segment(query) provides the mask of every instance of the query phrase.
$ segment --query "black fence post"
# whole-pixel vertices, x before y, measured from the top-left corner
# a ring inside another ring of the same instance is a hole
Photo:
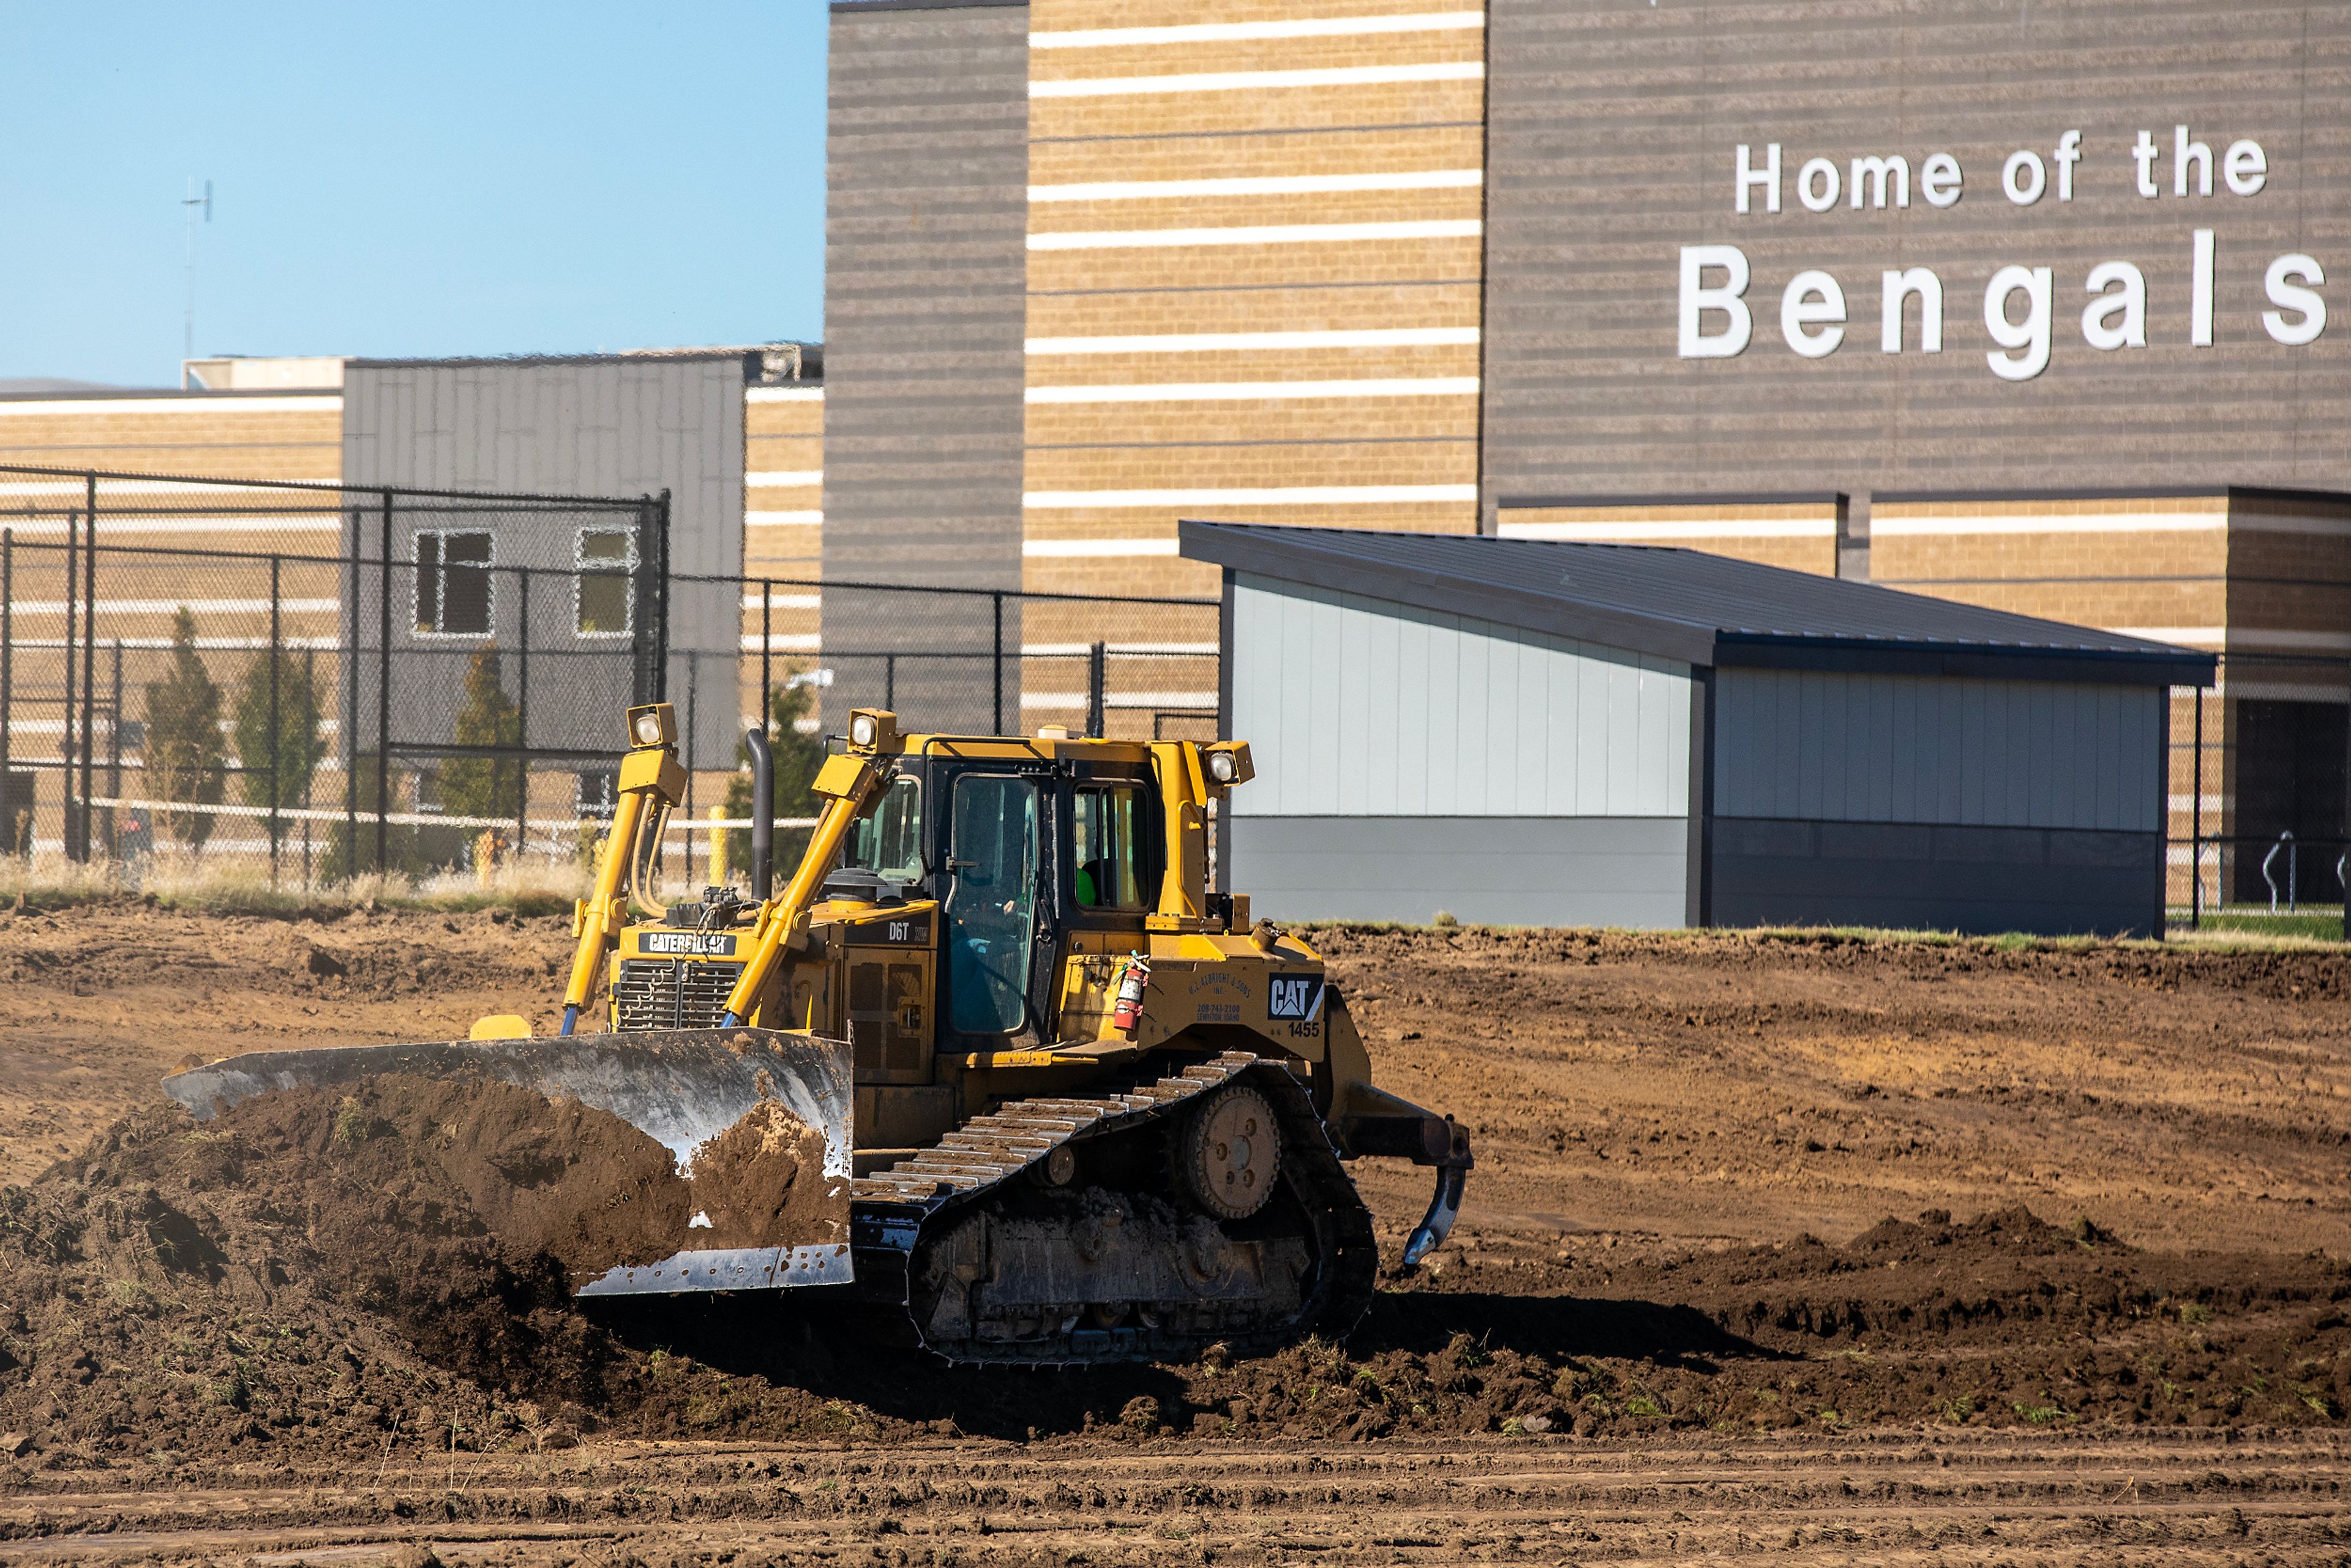
[[[315,777],[315,759],[314,766],[305,771],[301,825],[304,841],[303,887],[308,893],[313,886],[312,833],[313,787]],[[305,692],[310,694],[309,711],[316,717],[315,647],[305,647]],[[315,742],[315,736],[305,736],[305,754]]]
[[[2191,799],[2190,931],[2199,930],[2200,924],[2200,905],[2201,783],[2203,772],[2203,686],[2199,685],[2194,691],[2193,758],[2192,794]]]
[[[341,734],[345,780],[344,869],[347,883],[357,876],[357,800],[359,712],[358,675],[360,662],[361,601],[362,515],[355,507],[350,513],[350,537],[348,576],[350,601],[347,632],[340,639],[343,645],[339,651],[343,715]]]
[[[110,726],[110,798],[118,800],[122,798],[121,740],[123,701],[123,683],[122,640],[118,636],[111,644],[111,716]],[[110,857],[119,863],[120,860],[119,807],[110,806],[107,810],[106,839]]]
[[[885,654],[885,676],[884,708],[889,711],[896,712],[896,705],[894,693],[895,680],[896,653]]]
[[[1106,732],[1106,643],[1097,641],[1090,646],[1088,657],[1089,695],[1086,734],[1092,738],[1104,738]]]
[[[0,825],[0,840],[12,852],[23,847],[18,841],[11,763],[13,702],[13,590],[14,540],[13,528],[0,529],[0,813],[7,817]]]
[[[639,563],[635,591],[637,665],[634,674],[634,703],[640,705],[665,700],[668,659],[669,491],[664,489],[656,497],[643,497],[638,507]]]
[[[761,585],[760,692],[758,721],[763,732],[772,713],[772,640],[771,621],[773,580],[763,580]]]
[[[392,570],[392,561],[393,493],[388,489],[381,493],[381,536],[377,716],[375,852],[377,875],[381,878],[386,873],[388,852],[389,780],[388,755]]]
[[[518,660],[517,716],[517,796],[516,810],[517,836],[515,852],[517,862],[528,845],[528,704],[530,628],[530,570],[518,570]]]
[[[85,535],[82,696],[79,796],[83,803],[78,826],[79,852],[78,859],[85,863],[90,859],[91,831],[89,802],[93,790],[94,734],[94,675],[96,594],[98,481],[94,472],[86,478],[87,518]]]
[[[78,514],[69,511],[67,516],[64,608],[66,631],[63,638],[64,709],[60,732],[61,803],[60,844],[68,862],[75,858],[75,823],[74,782],[75,655],[78,606]]]
[[[992,659],[993,675],[993,718],[991,734],[1004,735],[1003,627],[1004,593],[998,591],[991,594],[993,615]]]
[[[270,559],[270,604],[268,664],[269,812],[267,822],[271,889],[277,891],[279,877],[281,748],[280,667],[282,654],[282,557],[274,553]]]
[[[2338,860],[2338,890],[2344,897],[2343,939],[2351,943],[2351,886],[2344,883],[2344,873],[2351,868],[2351,724],[2346,724],[2346,765],[2343,827],[2346,846],[2342,853],[2346,858]],[[2351,677],[2351,666],[2346,666],[2346,675]]]

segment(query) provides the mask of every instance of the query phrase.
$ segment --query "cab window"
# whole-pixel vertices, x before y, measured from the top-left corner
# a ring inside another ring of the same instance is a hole
[[[944,907],[947,932],[949,1021],[956,1033],[1012,1033],[1023,1027],[1035,933],[1035,903],[1040,852],[1038,787],[1033,778],[964,775],[953,782],[947,871],[951,878]]]
[[[901,776],[887,788],[873,810],[856,823],[847,864],[872,872],[885,880],[903,883],[916,881],[925,873],[921,846],[922,801],[919,779]]]
[[[1123,911],[1140,910],[1144,904],[1137,841],[1140,789],[1131,785],[1081,786],[1074,791],[1072,825],[1075,903],[1081,908]]]

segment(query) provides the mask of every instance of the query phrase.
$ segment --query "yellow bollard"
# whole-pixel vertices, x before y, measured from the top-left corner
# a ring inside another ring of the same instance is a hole
[[[707,830],[709,879],[711,885],[724,885],[728,882],[728,870],[726,830],[714,825]],[[707,819],[714,824],[726,820],[725,809],[715,803],[707,809]]]

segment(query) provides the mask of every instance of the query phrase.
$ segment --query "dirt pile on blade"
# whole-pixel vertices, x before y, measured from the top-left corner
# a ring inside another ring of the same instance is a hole
[[[277,1179],[298,1184],[314,1212],[351,1228],[356,1249],[329,1259],[348,1280],[390,1281],[452,1238],[494,1238],[499,1251],[517,1260],[546,1253],[576,1280],[613,1265],[656,1261],[687,1244],[691,1200],[668,1151],[643,1132],[609,1113],[499,1082],[431,1080],[389,1074],[344,1091],[310,1088],[256,1097],[233,1109],[217,1125],[257,1146]]]
[[[572,1276],[617,1256],[655,1260],[709,1232],[686,1228],[694,1196],[659,1145],[614,1118],[497,1084],[379,1079],[355,1094],[308,1091],[259,1097],[205,1124],[174,1107],[134,1113],[27,1186],[0,1188],[0,1428],[30,1440],[19,1466],[69,1467],[161,1453],[168,1464],[331,1455],[367,1459],[404,1449],[561,1445],[586,1432],[824,1437],[896,1430],[898,1425],[787,1386],[730,1379],[679,1355],[615,1335],[576,1308]],[[751,1168],[775,1168],[758,1145],[782,1124],[763,1115]]]
[[[840,1181],[824,1176],[826,1141],[822,1131],[799,1119],[778,1101],[763,1100],[732,1126],[694,1153],[690,1200],[710,1225],[695,1228],[692,1245],[700,1249],[835,1243],[845,1239],[846,1203],[835,1200]]]

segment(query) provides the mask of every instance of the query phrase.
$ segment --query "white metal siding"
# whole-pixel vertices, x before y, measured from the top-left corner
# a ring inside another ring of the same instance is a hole
[[[1687,817],[1690,680],[1685,665],[1378,600],[1244,576],[1236,580],[1232,633],[1233,736],[1250,743],[1258,778],[1233,794],[1236,816]]]
[[[1717,816],[2155,831],[2162,826],[2158,786],[2167,695],[2158,687],[1732,669],[1719,671],[1716,687],[1715,810]]]

